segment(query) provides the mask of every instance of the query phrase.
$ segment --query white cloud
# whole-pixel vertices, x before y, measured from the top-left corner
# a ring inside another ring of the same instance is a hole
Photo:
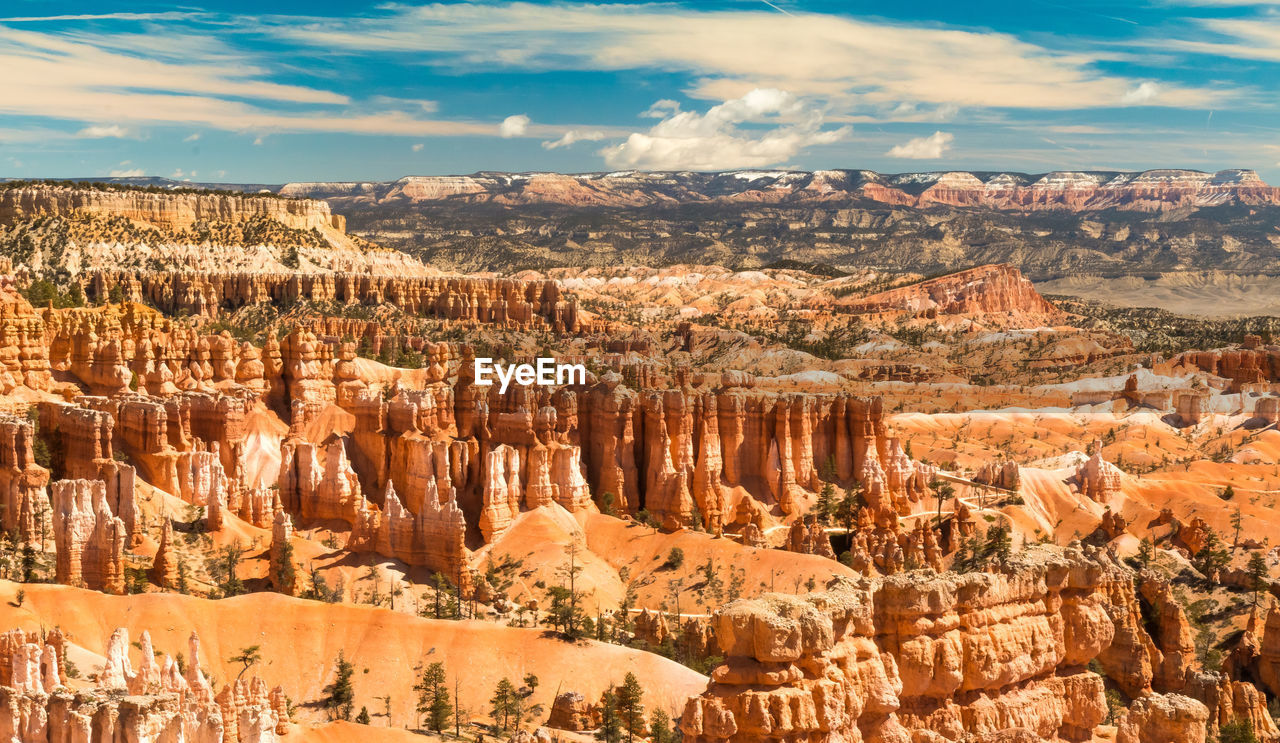
[[[639,115],[648,118],[663,118],[680,111],[681,107],[680,102],[670,99],[661,99],[652,104],[648,109]]]
[[[1209,41],[1199,38],[1192,40],[1161,40],[1155,45],[1165,49],[1171,48],[1194,53],[1263,61],[1280,62],[1280,15],[1273,12],[1262,18],[1207,19],[1200,22],[1208,31],[1218,35],[1225,40]]]
[[[253,146],[260,146],[264,145],[267,137],[267,135],[257,135],[253,141]]]
[[[128,169],[114,169],[109,171],[109,176],[114,177],[142,177],[146,175],[146,171],[139,168],[130,168]],[[123,165],[127,163],[122,163]]]
[[[914,138],[905,143],[892,147],[886,154],[891,157],[913,159],[937,159],[950,149],[955,137],[950,133],[939,131],[935,131],[931,136]]]
[[[598,130],[592,130],[584,131],[571,129],[563,134],[559,139],[541,142],[541,146],[545,149],[551,150],[570,146],[581,141],[598,141],[604,139],[606,136],[605,132]]]
[[[193,133],[181,140],[185,143],[196,142],[201,138],[201,133]]]
[[[1130,105],[1136,105],[1147,104],[1159,96],[1161,92],[1160,86],[1154,82],[1144,81],[1128,92],[1120,99],[1122,103]]]
[[[411,146],[411,151],[416,152],[414,153],[421,152],[424,148],[424,143],[416,143]]]
[[[797,12],[786,16],[771,10],[697,10],[664,3],[610,4],[512,2],[508,3],[434,3],[420,6],[388,5],[383,17],[324,21],[308,24],[267,22],[268,32],[322,49],[440,53],[437,63],[467,70],[498,67],[518,68],[523,72],[563,69],[618,70],[649,69],[702,75],[691,91],[707,100],[727,100],[752,87],[774,87],[802,95],[879,105],[907,100],[922,104],[1055,110],[1112,106],[1138,82],[1100,66],[1116,56],[1115,50],[1055,49],[1001,33],[857,19],[839,15]],[[1230,95],[1226,87],[1198,88],[1170,84],[1158,105],[1192,107],[1220,100]]]
[[[500,136],[504,138],[510,138],[523,136],[528,129],[531,119],[526,115],[521,114],[509,116],[503,120],[499,127]]]
[[[4,93],[0,98],[0,116],[36,117],[85,123],[88,131],[100,129],[103,112],[109,111],[119,128],[134,131],[145,125],[194,125],[230,131],[338,132],[406,136],[492,134],[492,126],[483,122],[445,121],[426,118],[428,106],[419,100],[380,107],[376,101],[360,102],[330,90],[272,82],[271,73],[254,59],[206,37],[176,32],[168,35],[45,33],[0,26],[0,68],[5,71]]]
[[[77,136],[87,138],[125,138],[131,136],[131,132],[127,129],[118,125],[91,125],[79,131]]]
[[[138,13],[125,12],[94,14],[73,14],[0,18],[0,23],[49,22],[95,20],[153,21],[180,20],[196,17],[195,13],[172,11],[164,12]]]
[[[646,132],[634,132],[623,142],[600,151],[609,167],[666,170],[719,170],[737,168],[765,167],[788,161],[809,146],[834,143],[848,136],[849,128],[823,129],[823,112],[787,92],[775,89],[755,89],[743,96],[712,107],[705,114],[692,111],[673,113]]]

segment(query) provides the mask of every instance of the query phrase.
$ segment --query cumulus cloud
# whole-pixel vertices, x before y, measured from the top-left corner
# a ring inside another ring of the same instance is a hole
[[[521,114],[509,116],[503,120],[499,127],[500,136],[504,138],[510,138],[523,136],[527,132],[531,119],[526,115]]]
[[[551,150],[570,146],[581,141],[598,141],[604,139],[607,135],[602,131],[594,130],[583,131],[581,130],[572,129],[567,131],[557,140],[545,141],[541,143],[544,149]]]
[[[1132,105],[1149,103],[1160,95],[1161,90],[1158,84],[1146,80],[1124,94],[1121,99],[1121,103]]]
[[[78,132],[78,136],[86,138],[125,138],[131,135],[130,130],[118,125],[113,124],[111,125],[93,125],[86,127]]]
[[[931,136],[914,138],[905,143],[892,147],[886,154],[891,157],[913,159],[937,159],[950,149],[955,137],[950,133],[939,131],[935,131]]]
[[[127,169],[114,169],[109,171],[109,176],[114,177],[141,177],[147,175],[144,170],[137,168],[129,168]]]
[[[737,99],[728,100],[701,113],[694,111],[673,112],[647,131],[631,133],[622,143],[602,149],[601,153],[610,167],[667,170],[717,170],[737,168],[765,167],[788,161],[810,146],[834,143],[848,137],[850,128],[824,129],[822,111],[783,90],[758,88]]]
[[[424,148],[424,143],[416,143],[411,146],[411,150],[416,153],[417,152],[421,152]]]
[[[201,133],[193,133],[181,140],[185,143],[189,143],[198,141],[201,137]]]

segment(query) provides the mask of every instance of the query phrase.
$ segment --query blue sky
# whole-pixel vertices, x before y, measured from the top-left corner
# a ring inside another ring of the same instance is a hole
[[[0,176],[61,177],[146,174],[206,181],[273,183],[304,180],[388,180],[404,175],[539,170],[570,172],[636,169],[865,168],[888,172],[949,169],[1015,170],[1251,167],[1280,184],[1280,0],[1153,0],[1129,4],[1066,0],[974,3],[789,0],[677,3],[379,3],[278,0],[268,3],[233,0],[193,4],[5,0],[0,24]]]

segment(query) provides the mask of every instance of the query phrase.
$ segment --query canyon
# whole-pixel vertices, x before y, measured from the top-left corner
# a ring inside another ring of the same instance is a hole
[[[40,184],[9,187],[0,214],[11,273],[0,281],[0,734],[14,740],[254,741],[373,738],[425,730],[420,695],[439,661],[467,734],[538,741],[607,727],[632,680],[644,691],[644,738],[680,733],[690,741],[1098,741],[1199,743],[1248,729],[1257,741],[1277,741],[1280,558],[1266,536],[1280,514],[1280,349],[1260,333],[1221,330],[1221,343],[1139,348],[1131,330],[1045,297],[1017,265],[995,262],[933,276],[867,263],[834,273],[815,265],[591,265],[584,247],[571,264],[458,274],[347,232],[326,204],[290,195],[471,205],[544,203],[566,179],[587,190],[574,203],[601,206],[605,187],[639,204],[693,181],[718,204],[789,184],[817,193],[843,185],[957,208],[976,179],[995,211],[1058,189],[1052,208],[1131,210],[1135,213],[1273,202],[1275,193],[1248,174],[1153,173],[1078,177],[805,175],[632,175],[502,181],[499,175],[403,182],[396,197],[371,186],[286,187],[284,196]],[[538,384],[487,385],[475,378],[476,359],[526,365],[541,357],[581,367],[585,374]],[[54,223],[78,225],[61,252],[16,238]],[[132,264],[101,246],[140,244],[171,262]],[[184,263],[188,251],[247,256],[214,269]],[[503,693],[522,710],[514,724],[490,702]]]

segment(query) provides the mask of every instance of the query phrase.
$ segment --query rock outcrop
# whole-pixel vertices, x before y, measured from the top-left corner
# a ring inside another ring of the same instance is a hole
[[[1106,716],[1102,679],[1084,667],[1110,644],[1117,630],[1103,602],[1102,584],[1121,578],[1124,569],[1101,555],[1036,548],[1024,553],[1005,574],[915,574],[856,583],[837,579],[826,592],[800,597],[776,595],[732,604],[718,612],[711,623],[725,663],[714,670],[709,690],[688,702],[680,727],[689,740],[847,740],[851,735],[870,740],[917,740],[955,740],[965,735],[1029,734],[1045,740],[1083,740]]]
[[[1077,469],[1075,480],[1081,494],[1099,503],[1108,503],[1121,492],[1122,473],[1120,469],[1103,458],[1101,445],[1095,442],[1093,454]]]
[[[113,514],[106,501],[106,487],[102,481],[82,480],[61,480],[53,483],[51,489],[53,509],[53,532],[56,549],[55,576],[58,583],[89,588],[115,594],[123,594],[125,586],[123,555],[127,535],[124,522]]]
[[[62,671],[66,662],[67,641],[57,629],[43,634],[15,629],[0,635],[0,737],[18,743],[53,741],[189,741],[193,743],[275,743],[285,729],[273,700],[284,697],[279,687],[271,692],[259,678],[238,680],[216,698],[199,668],[199,640],[192,635],[190,659],[184,674],[171,656],[157,662],[149,635],[144,631],[139,639],[140,662],[135,671],[130,655],[129,633],[120,628],[112,634],[104,655],[105,662],[93,686],[71,685]]]
[[[903,315],[933,319],[948,315],[978,317],[985,324],[1001,322],[1006,323],[1052,325],[1062,320],[1063,313],[1038,294],[1032,284],[1015,267],[1007,265],[989,265],[844,302],[852,312],[885,316]]]
[[[883,174],[865,170],[826,170],[818,171],[741,171],[721,173],[624,172],[603,174],[518,174],[488,173],[465,176],[415,176],[384,183],[290,183],[280,193],[292,197],[371,200],[399,204],[490,202],[505,204],[553,204],[577,206],[631,207],[672,202],[813,203],[827,205],[866,199],[902,206],[945,205],[1021,211],[1046,209],[1073,211],[1120,209],[1155,211],[1190,206],[1280,203],[1280,189],[1269,186],[1252,170],[1227,170],[1211,173],[1188,170],[1152,170],[1137,172],[1052,172],[1043,174],[946,172]]]

